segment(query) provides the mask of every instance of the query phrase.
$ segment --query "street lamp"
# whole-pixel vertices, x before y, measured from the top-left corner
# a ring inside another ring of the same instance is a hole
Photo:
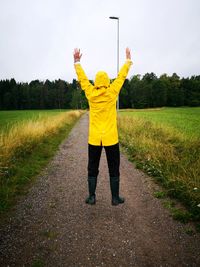
[[[117,20],[118,24],[117,22],[117,75],[119,71],[119,17],[110,16],[109,18],[112,19]],[[118,94],[117,108],[119,111],[119,96]]]

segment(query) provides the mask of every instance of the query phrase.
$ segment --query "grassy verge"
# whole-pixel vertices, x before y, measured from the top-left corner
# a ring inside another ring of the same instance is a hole
[[[54,109],[52,110],[14,110],[4,111],[0,111],[0,132],[5,131],[3,132],[8,132],[13,125],[17,123],[19,125],[20,123],[24,123],[30,120],[40,120],[43,118],[49,118],[47,117],[58,115],[64,113],[62,112],[67,112],[71,110],[63,110],[65,109],[58,110]]]
[[[35,120],[29,120],[14,124],[8,132],[2,132],[0,135],[0,214],[3,214],[11,208],[15,203],[18,196],[27,192],[29,186],[36,176],[44,167],[55,153],[58,148],[58,146],[61,142],[68,134],[75,123],[82,113],[79,111],[72,111],[70,112],[63,112],[57,115],[48,117],[49,116],[42,117]]]
[[[120,115],[130,116],[134,116],[135,118],[139,118],[156,123],[157,125],[168,126],[169,126],[178,132],[180,132],[184,134],[184,136],[189,138],[189,139],[197,137],[200,138],[200,107],[191,108],[189,107],[182,107],[180,108],[166,108],[138,109],[124,110],[120,110]]]
[[[165,195],[179,199],[188,208],[187,219],[188,220],[200,221],[200,156],[200,145],[199,138],[194,136],[190,138],[190,137],[177,130],[176,128],[168,125],[161,124],[150,119],[136,116],[123,116],[125,115],[119,117],[119,135],[121,144],[126,150],[131,160],[135,162],[137,167],[142,169],[147,173],[155,178],[155,180],[163,185],[166,190]]]

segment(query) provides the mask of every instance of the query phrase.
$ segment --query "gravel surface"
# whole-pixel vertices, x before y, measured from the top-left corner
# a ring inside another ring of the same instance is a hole
[[[117,267],[146,266],[152,267],[157,266],[200,266],[200,234],[191,236],[185,233],[185,225],[173,220],[167,209],[163,208],[160,200],[152,196],[156,186],[149,177],[138,170],[127,160],[126,156],[121,155],[121,195],[126,198],[125,205],[111,206],[111,200],[108,170],[104,150],[101,159],[97,190],[97,203],[93,206],[86,205],[84,201],[87,194],[87,146],[88,124],[88,114],[85,114],[74,127],[67,140],[62,143],[58,152],[47,168],[43,171],[29,191],[28,195],[22,197],[20,201],[7,219],[0,227],[0,266],[22,266],[75,267],[82,266],[86,267],[95,266]]]

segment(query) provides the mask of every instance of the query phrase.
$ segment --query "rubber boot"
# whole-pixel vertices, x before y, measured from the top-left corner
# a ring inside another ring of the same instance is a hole
[[[116,206],[116,205],[124,203],[125,199],[124,198],[119,196],[119,181],[120,181],[119,177],[110,177],[110,185],[112,197],[112,205]]]
[[[96,204],[96,196],[95,194],[97,181],[97,177],[88,177],[88,182],[89,196],[87,197],[85,202],[88,204],[92,205]]]

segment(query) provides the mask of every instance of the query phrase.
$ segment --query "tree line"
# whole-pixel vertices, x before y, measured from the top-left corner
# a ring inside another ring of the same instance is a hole
[[[158,77],[153,73],[147,73],[144,75],[135,75],[130,78],[125,80],[123,87],[120,93],[120,108],[147,108],[167,106],[171,107],[186,106],[200,106],[200,76],[193,76],[189,78],[181,78],[175,73],[171,76],[164,74]],[[70,83],[60,79],[53,81],[46,80],[46,81],[35,80],[28,83],[17,83],[14,78],[9,80],[0,80],[0,110],[13,110],[36,109],[83,109],[88,108],[88,103],[84,93],[80,88],[79,83],[75,79]]]
[[[17,83],[14,78],[9,80],[0,80],[0,110],[13,110],[36,109],[83,109],[87,107],[87,101],[85,97],[84,93],[80,88],[78,83],[75,79],[70,83],[60,79],[53,81],[48,80],[44,81],[34,80],[29,83]]]
[[[154,73],[147,73],[142,77],[139,75],[135,75],[129,80],[125,82],[124,87],[127,89],[121,91],[120,100],[121,100],[120,107],[123,108],[147,108],[167,106],[171,107],[186,106],[200,106],[200,76],[193,76],[190,78],[181,78],[175,73],[171,76],[167,76],[165,73],[158,78]]]

